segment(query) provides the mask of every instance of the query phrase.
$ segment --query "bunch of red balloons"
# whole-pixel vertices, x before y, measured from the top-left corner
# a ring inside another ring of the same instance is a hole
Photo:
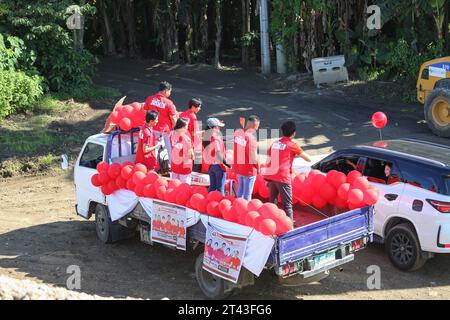
[[[145,114],[143,111],[143,103],[133,102],[132,104],[126,105],[120,105],[115,107],[109,117],[110,121],[118,125],[122,131],[128,131],[132,128],[137,128],[144,124],[145,120]]]
[[[369,205],[373,205],[378,201],[379,193],[378,189],[374,186],[369,184],[368,180],[358,171],[354,170],[345,175],[344,173],[334,170],[332,170],[325,174],[317,170],[313,170],[308,173],[301,173],[296,176],[293,181],[293,197],[298,199],[300,205],[311,205],[318,209],[321,209],[328,205],[331,205],[343,209],[349,209],[351,210]]]

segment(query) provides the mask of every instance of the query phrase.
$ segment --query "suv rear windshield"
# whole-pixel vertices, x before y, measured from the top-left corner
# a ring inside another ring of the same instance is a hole
[[[450,195],[450,177],[446,177],[448,178],[444,178],[444,183],[446,187],[446,195]]]

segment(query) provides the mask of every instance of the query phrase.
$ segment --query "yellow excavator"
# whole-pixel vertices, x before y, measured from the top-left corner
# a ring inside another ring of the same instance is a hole
[[[421,66],[417,82],[417,98],[424,106],[424,110],[425,118],[430,129],[438,136],[450,138],[450,56],[428,61]]]

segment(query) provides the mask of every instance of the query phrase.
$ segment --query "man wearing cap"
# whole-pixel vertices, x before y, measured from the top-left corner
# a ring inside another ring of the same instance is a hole
[[[165,81],[164,81],[159,84],[159,91],[158,93],[147,98],[143,109],[145,112],[151,110],[156,110],[159,114],[159,122],[155,128],[155,132],[158,137],[162,135],[164,140],[165,147],[168,153],[169,161],[171,157],[171,149],[170,136],[178,118],[178,114],[176,108],[174,104],[169,98],[171,94],[172,90],[172,85]]]
[[[225,146],[220,128],[225,126],[223,122],[216,118],[209,118],[207,121],[207,129],[204,138],[204,156],[205,160],[210,166],[208,172],[210,180],[209,192],[216,191],[220,191],[224,196],[226,177],[226,167],[231,168],[231,165],[226,162],[225,157]]]

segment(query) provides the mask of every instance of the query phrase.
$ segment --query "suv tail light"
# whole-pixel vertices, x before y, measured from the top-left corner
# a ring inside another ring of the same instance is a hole
[[[450,202],[446,202],[435,200],[427,199],[428,203],[432,206],[437,210],[442,213],[450,213]]]

